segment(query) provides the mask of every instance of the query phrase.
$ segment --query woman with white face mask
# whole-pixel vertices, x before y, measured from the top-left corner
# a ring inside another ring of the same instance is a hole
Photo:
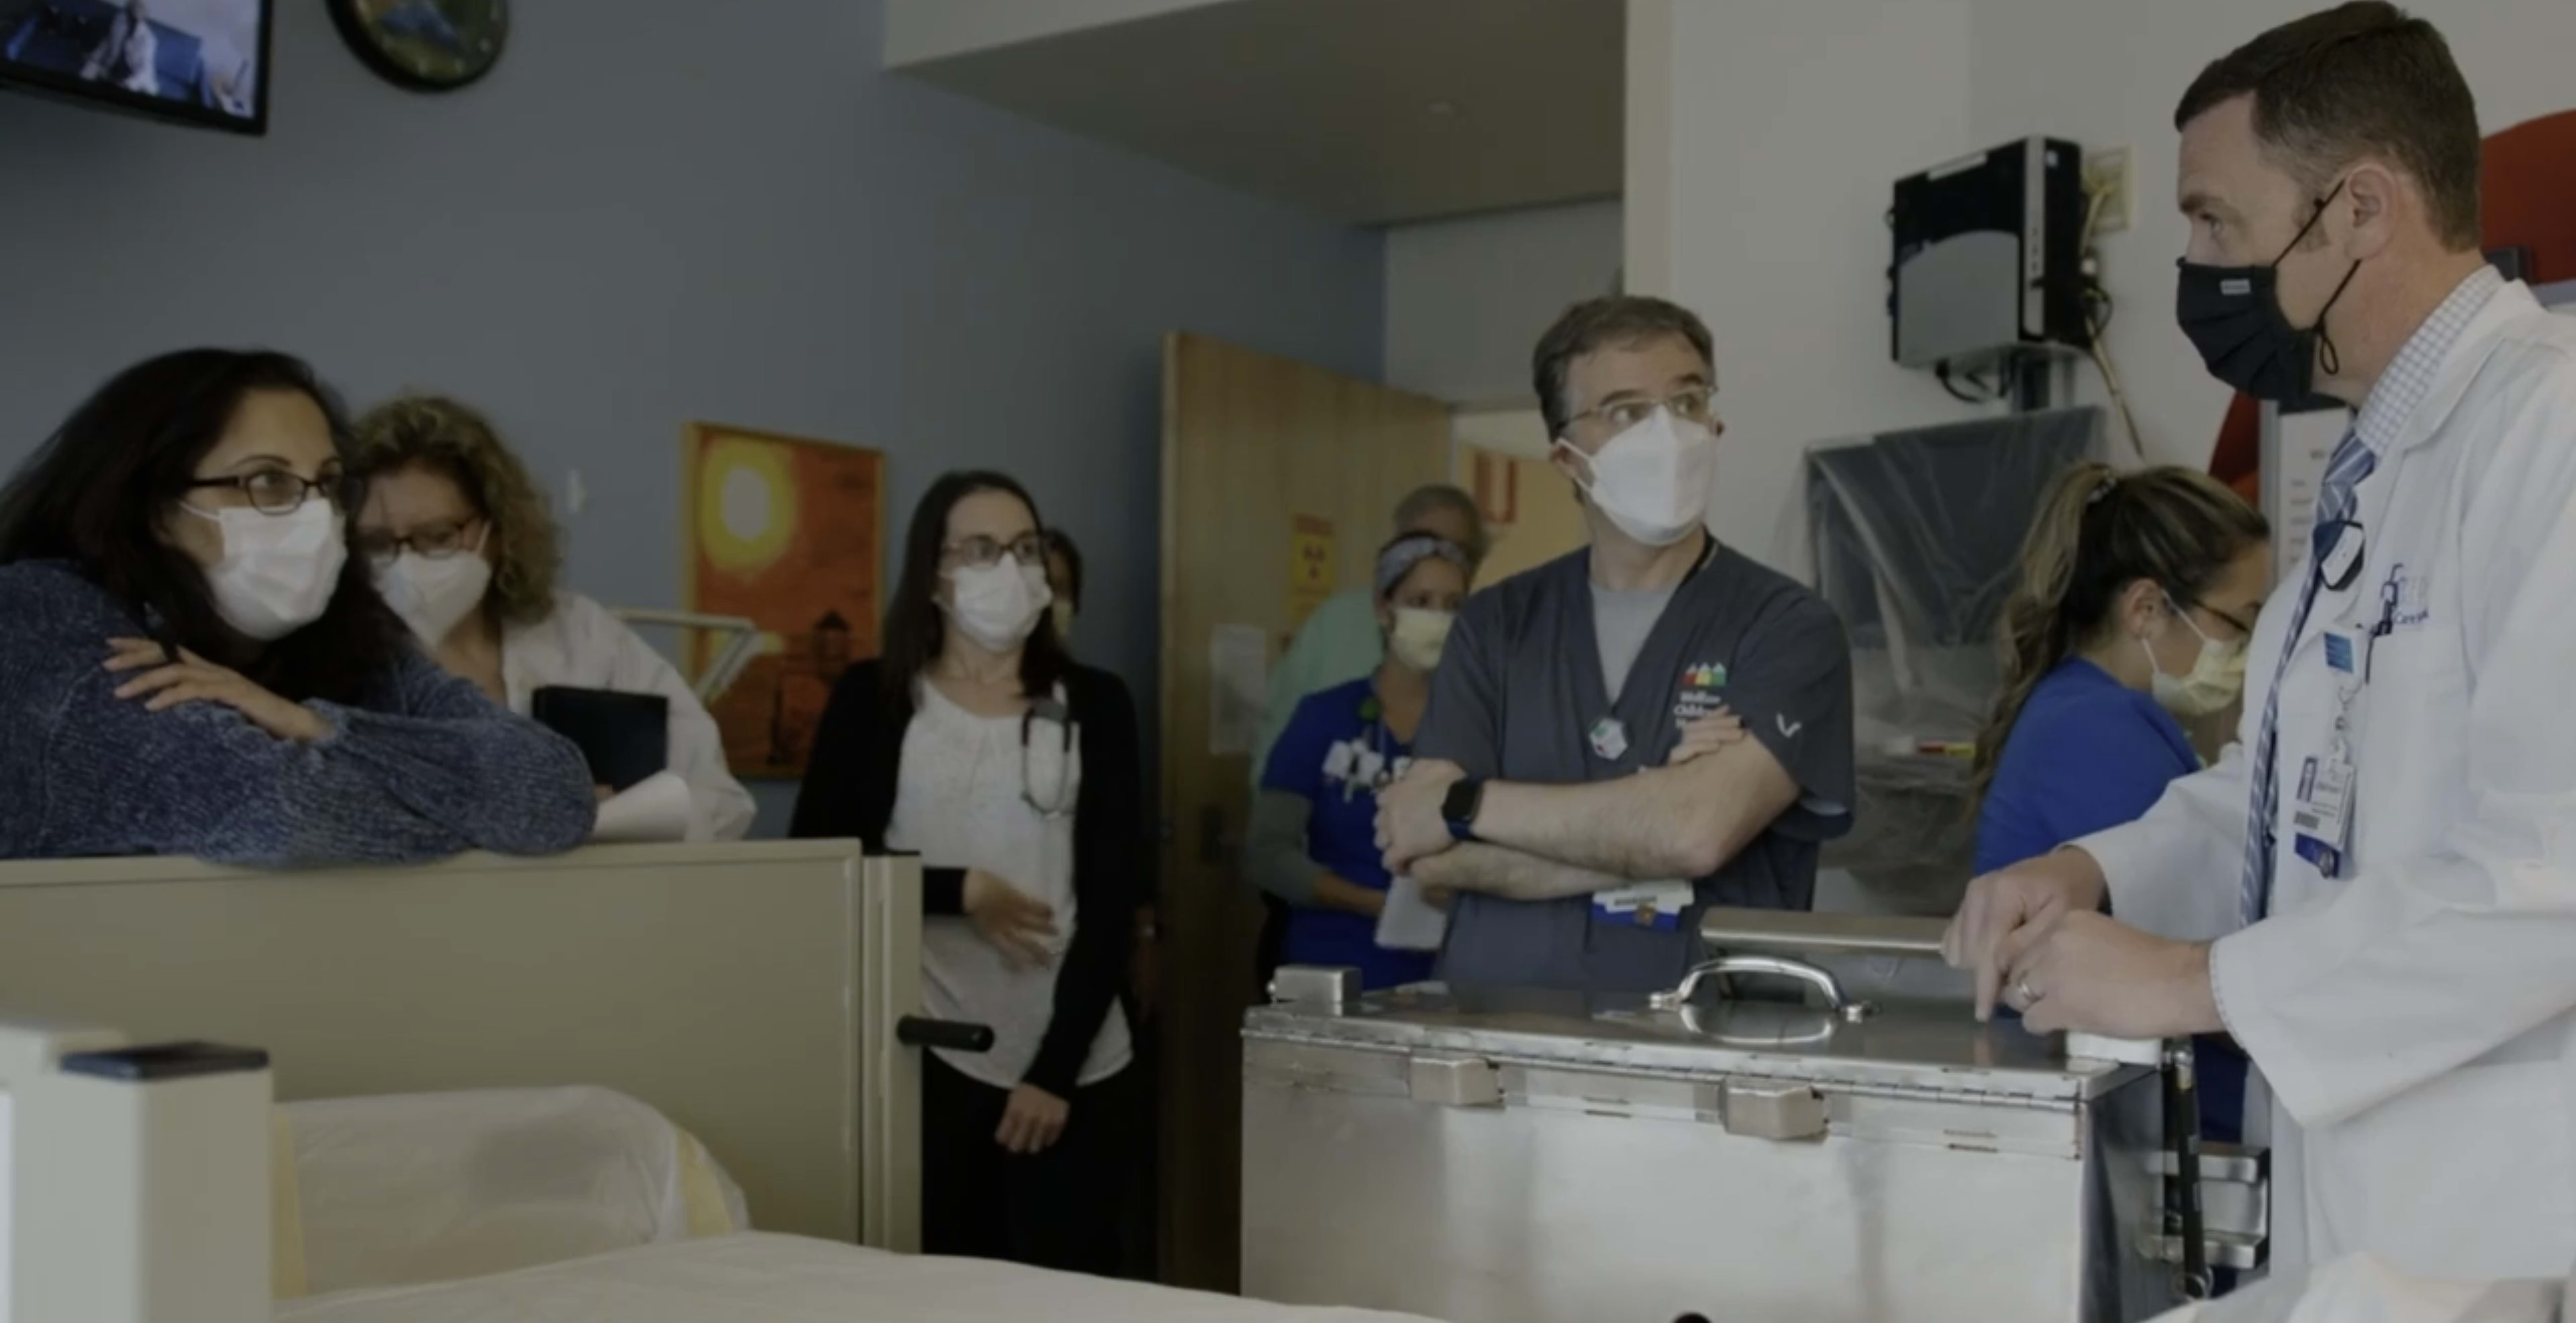
[[[336,405],[303,363],[283,355],[196,349],[128,368],[84,403],[0,493],[0,858],[172,853],[256,867],[416,861],[477,849],[541,855],[577,846],[591,830],[595,806],[579,752],[567,741],[506,713],[416,651],[345,550],[346,432]]]
[[[359,489],[355,543],[383,598],[442,665],[516,712],[527,714],[537,689],[560,687],[651,694],[667,700],[669,769],[686,784],[690,800],[689,840],[739,840],[754,823],[755,802],[729,772],[718,728],[690,686],[658,651],[597,602],[557,587],[560,537],[543,497],[486,417],[464,404],[440,397],[414,396],[387,402],[358,419],[353,470]]]
[[[2216,718],[2236,705],[2243,687],[2245,649],[2270,585],[2269,531],[2263,517],[2235,493],[2204,474],[2170,466],[2122,475],[2105,465],[2087,463],[2063,474],[2045,495],[2020,557],[2019,579],[2000,620],[2001,689],[1993,716],[1978,741],[1973,784],[1979,803],[1976,872],[1993,872],[2146,814],[2171,782],[2202,767],[2181,722]],[[2241,1108],[2243,1058],[2224,1046],[2202,1055],[2204,1112],[2214,1137],[2233,1141]]]
[[[1070,662],[1054,630],[1041,527],[1034,504],[1016,481],[996,473],[950,473],[932,485],[910,522],[901,577],[887,611],[881,659],[852,666],[837,684],[821,724],[790,832],[797,837],[858,837],[869,849],[917,852],[924,863],[923,998],[932,1017],[991,1027],[995,1040],[983,1053],[934,1049],[923,1061],[923,1249],[930,1253],[996,1258],[1101,1275],[1116,1271],[1135,1102],[1130,1029],[1116,1001],[1130,948],[1137,884],[1145,868],[1140,740],[1133,702],[1117,677]]]
[[[1398,536],[1379,552],[1374,580],[1385,658],[1373,674],[1305,696],[1271,748],[1246,835],[1246,878],[1290,907],[1278,954],[1283,963],[1358,968],[1367,989],[1398,986],[1431,978],[1434,953],[1383,948],[1376,943],[1376,927],[1392,881],[1374,838],[1378,791],[1409,767],[1413,740],[1428,703],[1431,681],[1452,624],[1470,589],[1473,561],[1466,550],[1431,534]]]

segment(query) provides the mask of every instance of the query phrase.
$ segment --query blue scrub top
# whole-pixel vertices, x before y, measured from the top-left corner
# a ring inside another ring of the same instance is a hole
[[[1377,720],[1373,681],[1365,677],[1305,696],[1272,747],[1262,778],[1262,788],[1296,794],[1314,806],[1307,833],[1307,855],[1316,866],[1348,882],[1382,892],[1391,884],[1375,842],[1376,797],[1370,785],[1342,774],[1342,760],[1364,753],[1379,759],[1390,775],[1412,752]],[[1302,907],[1292,909],[1283,954],[1288,963],[1357,967],[1366,987],[1374,989],[1422,981],[1431,977],[1434,953],[1390,950],[1375,944],[1376,919],[1344,911]]]
[[[2043,678],[2026,703],[2008,737],[1980,815],[1974,869],[1981,875],[2051,852],[2083,837],[2139,819],[2155,804],[2171,781],[2200,770],[2200,762],[2178,722],[2148,695],[2127,688],[2091,662],[2070,657]]]
[[[2173,780],[2200,770],[2201,763],[2178,722],[2148,695],[2127,688],[2091,662],[2071,657],[2042,679],[2013,725],[1980,816],[1974,868],[1980,875],[2053,852],[2062,845],[2145,816]],[[2241,1137],[2246,1060],[2239,1050],[2212,1036],[2198,1042],[2203,1129],[2214,1141],[2237,1142]]]

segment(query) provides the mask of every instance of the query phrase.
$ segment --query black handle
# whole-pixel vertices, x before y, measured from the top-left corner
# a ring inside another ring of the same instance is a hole
[[[906,1016],[898,1019],[895,1030],[898,1041],[904,1045],[980,1053],[991,1049],[995,1040],[994,1030],[988,1025],[915,1016]]]
[[[2174,1177],[2165,1182],[2163,1218],[2165,1233],[2179,1239],[2180,1259],[2176,1293],[2189,1302],[2210,1299],[2213,1283],[2205,1252],[2203,1211],[2199,1178],[2201,1141],[2196,1093],[2196,1060],[2192,1041],[2184,1038],[2167,1047],[2162,1076],[2164,1134],[2174,1161]]]

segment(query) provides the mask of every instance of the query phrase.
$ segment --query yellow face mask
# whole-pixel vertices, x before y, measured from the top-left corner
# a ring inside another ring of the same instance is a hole
[[[1397,607],[1387,646],[1400,663],[1410,669],[1425,673],[1435,670],[1455,620],[1455,613],[1421,608]]]
[[[2223,711],[2238,699],[2243,691],[2247,667],[2247,639],[2227,644],[2209,638],[2182,608],[2168,601],[2169,608],[2202,642],[2191,671],[2173,676],[2163,672],[2146,637],[2138,639],[2148,658],[2153,676],[2153,696],[2166,710],[2182,717],[2203,717]]]

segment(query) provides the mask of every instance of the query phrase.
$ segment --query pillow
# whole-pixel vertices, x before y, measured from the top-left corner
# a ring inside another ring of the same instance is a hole
[[[480,1276],[642,1245],[749,1229],[740,1190],[696,1141],[647,1104],[609,1089],[578,1087],[401,1095],[299,1102],[281,1108],[291,1125],[301,1215],[304,1277],[311,1294]]]

